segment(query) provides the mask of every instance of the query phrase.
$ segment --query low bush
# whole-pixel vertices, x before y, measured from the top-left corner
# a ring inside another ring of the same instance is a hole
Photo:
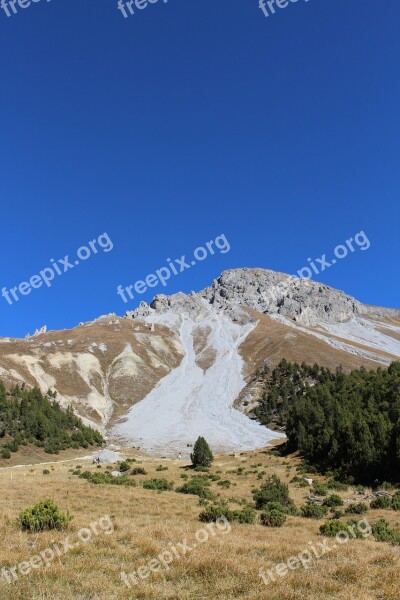
[[[230,518],[227,520],[235,521],[241,524],[254,524],[256,520],[256,516],[257,514],[255,510],[248,506],[240,510],[235,510],[230,512]]]
[[[223,517],[230,522],[237,522],[241,524],[254,524],[256,520],[256,511],[250,507],[245,507],[241,510],[231,510],[225,502],[209,504],[199,515],[199,519],[204,522],[212,522]]]
[[[389,496],[378,496],[371,502],[370,507],[372,509],[388,509],[392,508],[392,498]]]
[[[383,542],[387,542],[392,544],[399,545],[400,543],[400,533],[390,528],[390,524],[383,518],[372,525],[372,533],[377,541]]]
[[[344,505],[344,501],[336,494],[332,494],[324,499],[323,504],[324,506],[331,507],[342,506]]]
[[[228,480],[222,480],[217,482],[217,485],[225,489],[229,489],[231,486],[231,482]]]
[[[228,520],[231,513],[226,503],[219,503],[211,504],[202,511],[199,516],[200,521],[205,522],[214,522],[218,519],[225,518]]]
[[[262,486],[261,488],[253,493],[253,497],[256,504],[256,508],[262,511],[269,502],[278,502],[283,505],[288,505],[292,502],[289,496],[289,491],[288,486],[281,481],[276,475],[272,475]]]
[[[315,483],[312,490],[315,495],[320,496],[327,496],[328,492],[328,486],[324,484],[319,483]]]
[[[359,514],[357,515],[363,514],[367,512],[369,508],[367,504],[361,503],[359,504],[352,504],[345,509],[346,514],[347,513],[354,514]]]
[[[96,485],[101,484],[115,485],[130,486],[136,486],[136,481],[129,479],[125,476],[121,476],[117,477],[112,475],[108,472],[95,472],[85,471],[77,474],[79,477],[85,479],[89,482]]]
[[[201,498],[214,499],[214,495],[209,488],[210,483],[207,479],[199,477],[195,477],[184,483],[182,487],[180,487],[175,490],[179,493],[196,495]]]
[[[392,509],[396,511],[399,511],[400,509],[400,492],[396,492],[392,500]]]
[[[348,525],[340,520],[332,520],[327,522],[320,526],[320,530],[321,534],[327,537],[335,537],[338,533],[342,532],[346,532],[348,535],[352,535]]]
[[[118,464],[119,470],[119,471],[123,473],[123,472],[127,472],[130,468],[130,463],[127,461],[123,461]]]
[[[308,504],[301,507],[300,512],[301,510],[301,516],[305,518],[321,519],[325,517],[328,511],[328,507],[315,504]]]
[[[330,490],[331,489],[337,491],[347,491],[348,489],[348,485],[334,479],[332,479],[327,484]]]
[[[286,521],[286,515],[278,510],[271,510],[262,513],[260,518],[263,526],[270,527],[282,527]]]
[[[147,473],[144,468],[140,467],[136,467],[131,471],[131,475],[147,475]]]
[[[173,483],[169,482],[165,479],[151,479],[144,482],[143,483],[143,488],[153,490],[159,491],[163,491],[172,490],[173,488]]]
[[[160,472],[168,470],[168,467],[162,466],[164,465],[159,465],[156,469],[157,472]]]
[[[29,508],[27,508],[20,512],[18,519],[18,523],[23,530],[29,532],[39,532],[47,530],[60,530],[65,529],[73,518],[69,513],[62,513],[58,508],[52,499],[46,499]]]

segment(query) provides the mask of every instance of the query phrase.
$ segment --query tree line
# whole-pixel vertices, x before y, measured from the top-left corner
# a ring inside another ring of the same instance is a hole
[[[9,458],[12,452],[17,452],[20,446],[30,443],[43,448],[48,454],[56,454],[68,448],[87,448],[93,445],[100,445],[105,441],[98,431],[84,425],[70,406],[64,412],[56,400],[56,392],[49,391],[45,396],[37,386],[30,390],[26,389],[24,384],[7,391],[4,384],[0,379],[0,436],[3,440],[1,451],[2,458]]]
[[[333,371],[315,364],[311,365],[292,363],[284,359],[271,373],[266,367],[259,374],[265,385],[265,392],[256,412],[258,418],[265,424],[274,424],[286,427],[287,442],[286,447],[287,452],[299,451],[308,463],[322,472],[330,472],[343,480],[370,483],[385,480],[399,482],[400,478],[400,362],[394,362],[386,369],[368,370],[362,367],[345,374],[341,368]]]

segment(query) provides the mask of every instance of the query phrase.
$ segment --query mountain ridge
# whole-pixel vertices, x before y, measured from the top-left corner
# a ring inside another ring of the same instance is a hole
[[[332,368],[341,365],[346,371],[363,365],[370,368],[386,365],[400,357],[400,310],[366,305],[343,292],[311,280],[297,279],[285,274],[263,269],[242,268],[225,271],[209,286],[198,292],[156,295],[150,304],[143,302],[123,317],[114,314],[106,315],[68,330],[43,332],[26,339],[0,338],[0,375],[10,385],[24,381],[29,385],[37,385],[44,393],[49,388],[56,389],[62,406],[71,405],[85,423],[96,426],[110,438],[154,452],[187,452],[188,445],[197,434],[206,433],[217,449],[231,451],[260,447],[276,436],[243,414],[251,411],[258,401],[256,371],[265,364],[276,364],[283,358],[320,364]]]

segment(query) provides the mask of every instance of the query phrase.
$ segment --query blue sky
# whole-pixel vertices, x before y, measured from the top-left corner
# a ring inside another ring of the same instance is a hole
[[[367,251],[357,250],[315,277],[368,303],[400,307],[398,291],[400,157],[400,39],[398,35],[399,0],[386,0],[384,6],[371,0],[302,0],[265,18],[256,0],[162,0],[124,20],[115,0],[41,0],[9,18],[0,10],[0,42],[2,55],[0,128],[2,232],[0,288],[14,288],[65,255],[75,258],[77,249],[106,232],[114,245],[111,252],[99,251],[84,262],[11,304],[0,296],[0,335],[21,336],[45,324],[52,329],[69,327],[113,310],[120,314],[157,294],[203,289],[226,268],[258,266],[291,273],[308,264],[306,259],[332,255],[333,248],[363,229],[371,244]],[[172,260],[186,254],[222,234],[229,240],[231,251],[216,254],[125,304],[116,293],[117,286],[133,284]]]

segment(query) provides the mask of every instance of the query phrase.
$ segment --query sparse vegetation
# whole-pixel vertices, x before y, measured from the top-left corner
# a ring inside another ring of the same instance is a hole
[[[135,486],[136,484],[135,480],[130,479],[125,476],[113,476],[109,471],[103,472],[93,472],[87,471],[81,472],[77,472],[79,477],[86,480],[91,483],[96,485],[103,484],[113,485],[128,486]]]

